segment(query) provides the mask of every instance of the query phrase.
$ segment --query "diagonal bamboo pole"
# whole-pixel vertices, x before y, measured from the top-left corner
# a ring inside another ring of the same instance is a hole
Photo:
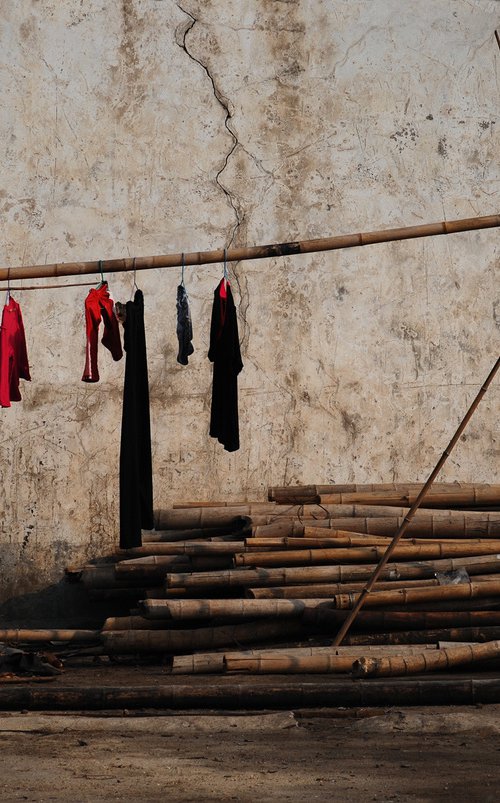
[[[500,366],[500,357],[499,357],[461,422],[447,447],[444,451],[412,506],[408,512],[386,551],[361,593],[355,605],[334,639],[333,646],[340,645],[381,573],[394,551],[399,541],[406,531],[414,515],[433,483],[435,478],[449,456],[492,381]]]
[[[500,227],[500,214],[494,215],[438,222],[414,226],[351,234],[318,239],[245,247],[228,248],[226,254],[227,261],[232,262],[336,250],[379,243],[462,232],[495,227]],[[0,281],[83,275],[99,273],[101,269],[106,274],[117,272],[163,268],[224,262],[225,250],[220,249],[212,251],[206,251],[155,256],[131,257],[98,261],[56,263],[44,265],[5,268],[0,268]]]

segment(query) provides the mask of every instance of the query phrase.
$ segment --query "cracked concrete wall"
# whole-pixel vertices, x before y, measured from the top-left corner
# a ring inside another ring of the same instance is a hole
[[[0,63],[2,170],[0,189],[3,266],[151,254],[300,239],[498,212],[498,99],[500,52],[492,34],[500,24],[499,0],[424,0],[401,7],[400,0],[238,0],[124,0],[115,3],[75,0],[28,0],[2,8]],[[145,295],[150,376],[156,506],[187,498],[265,499],[267,485],[304,482],[421,480],[426,477],[499,353],[498,230],[493,230],[320,254],[231,265],[245,367],[240,379],[240,451],[230,455],[208,437],[211,373],[207,355],[212,292],[222,273],[219,266],[186,269],[192,307],[195,352],[187,369],[176,364],[175,299],[179,270],[147,271],[138,278]],[[84,358],[84,287],[13,294],[22,304],[33,381],[22,385],[23,401],[0,413],[1,464],[0,599],[34,590],[61,577],[64,566],[112,550],[117,540],[118,458],[124,364],[100,350],[101,382],[92,386],[81,383]],[[443,473],[446,479],[497,481],[500,451],[499,394],[496,380]],[[132,276],[114,275],[109,282],[113,299],[126,301],[132,292]]]

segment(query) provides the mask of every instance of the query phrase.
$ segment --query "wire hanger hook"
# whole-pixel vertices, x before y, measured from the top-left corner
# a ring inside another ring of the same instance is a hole
[[[6,293],[5,306],[9,305],[10,299],[10,286],[11,288],[10,281],[10,268],[11,267],[7,268],[7,289]]]
[[[227,282],[229,279],[229,277],[227,265],[227,248],[224,248],[224,259],[223,272],[224,280]]]
[[[98,268],[100,273],[101,279],[99,286],[100,288],[105,282],[105,280],[103,272],[103,260],[99,260],[98,263]]]
[[[185,268],[185,256],[184,252],[182,252],[181,257],[181,284],[184,289],[185,289],[185,282],[184,278]]]
[[[136,257],[133,257],[132,270],[133,268],[133,283],[131,295],[131,300],[134,293],[134,289],[135,291],[139,290],[138,286],[136,282]]]

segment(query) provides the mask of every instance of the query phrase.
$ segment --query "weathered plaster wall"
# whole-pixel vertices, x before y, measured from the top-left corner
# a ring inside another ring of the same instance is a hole
[[[0,53],[0,140],[3,153],[0,187],[1,264],[12,265],[206,249],[232,244],[257,244],[498,212],[499,169],[498,102],[500,54],[492,33],[500,24],[499,0],[302,0],[181,0],[121,0],[27,0],[2,5]],[[187,369],[176,364],[175,299],[179,271],[146,271],[138,280],[145,294],[154,445],[155,504],[182,498],[264,498],[267,484],[425,479],[498,354],[500,321],[498,231],[494,230],[233,266],[245,366],[240,383],[241,451],[230,455],[208,437],[211,368],[206,356],[212,293],[222,271],[216,266],[187,270],[197,349]],[[36,589],[60,577],[65,564],[111,550],[117,539],[118,462],[123,368],[101,350],[99,385],[83,385],[85,288],[21,293],[33,381],[22,386],[23,402],[0,412],[1,462],[0,599]],[[497,380],[445,469],[448,479],[499,481],[500,431]],[[115,275],[109,283],[115,301],[130,298],[132,277]]]

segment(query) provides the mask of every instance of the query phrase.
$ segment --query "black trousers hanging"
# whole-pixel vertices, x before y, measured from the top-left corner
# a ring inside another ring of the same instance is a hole
[[[124,325],[124,348],[126,355],[120,457],[120,547],[125,549],[141,545],[141,529],[150,529],[154,528],[153,507],[152,472],[149,394],[145,331],[144,324],[144,301],[142,292],[137,290],[133,300],[126,303],[126,319]]]

